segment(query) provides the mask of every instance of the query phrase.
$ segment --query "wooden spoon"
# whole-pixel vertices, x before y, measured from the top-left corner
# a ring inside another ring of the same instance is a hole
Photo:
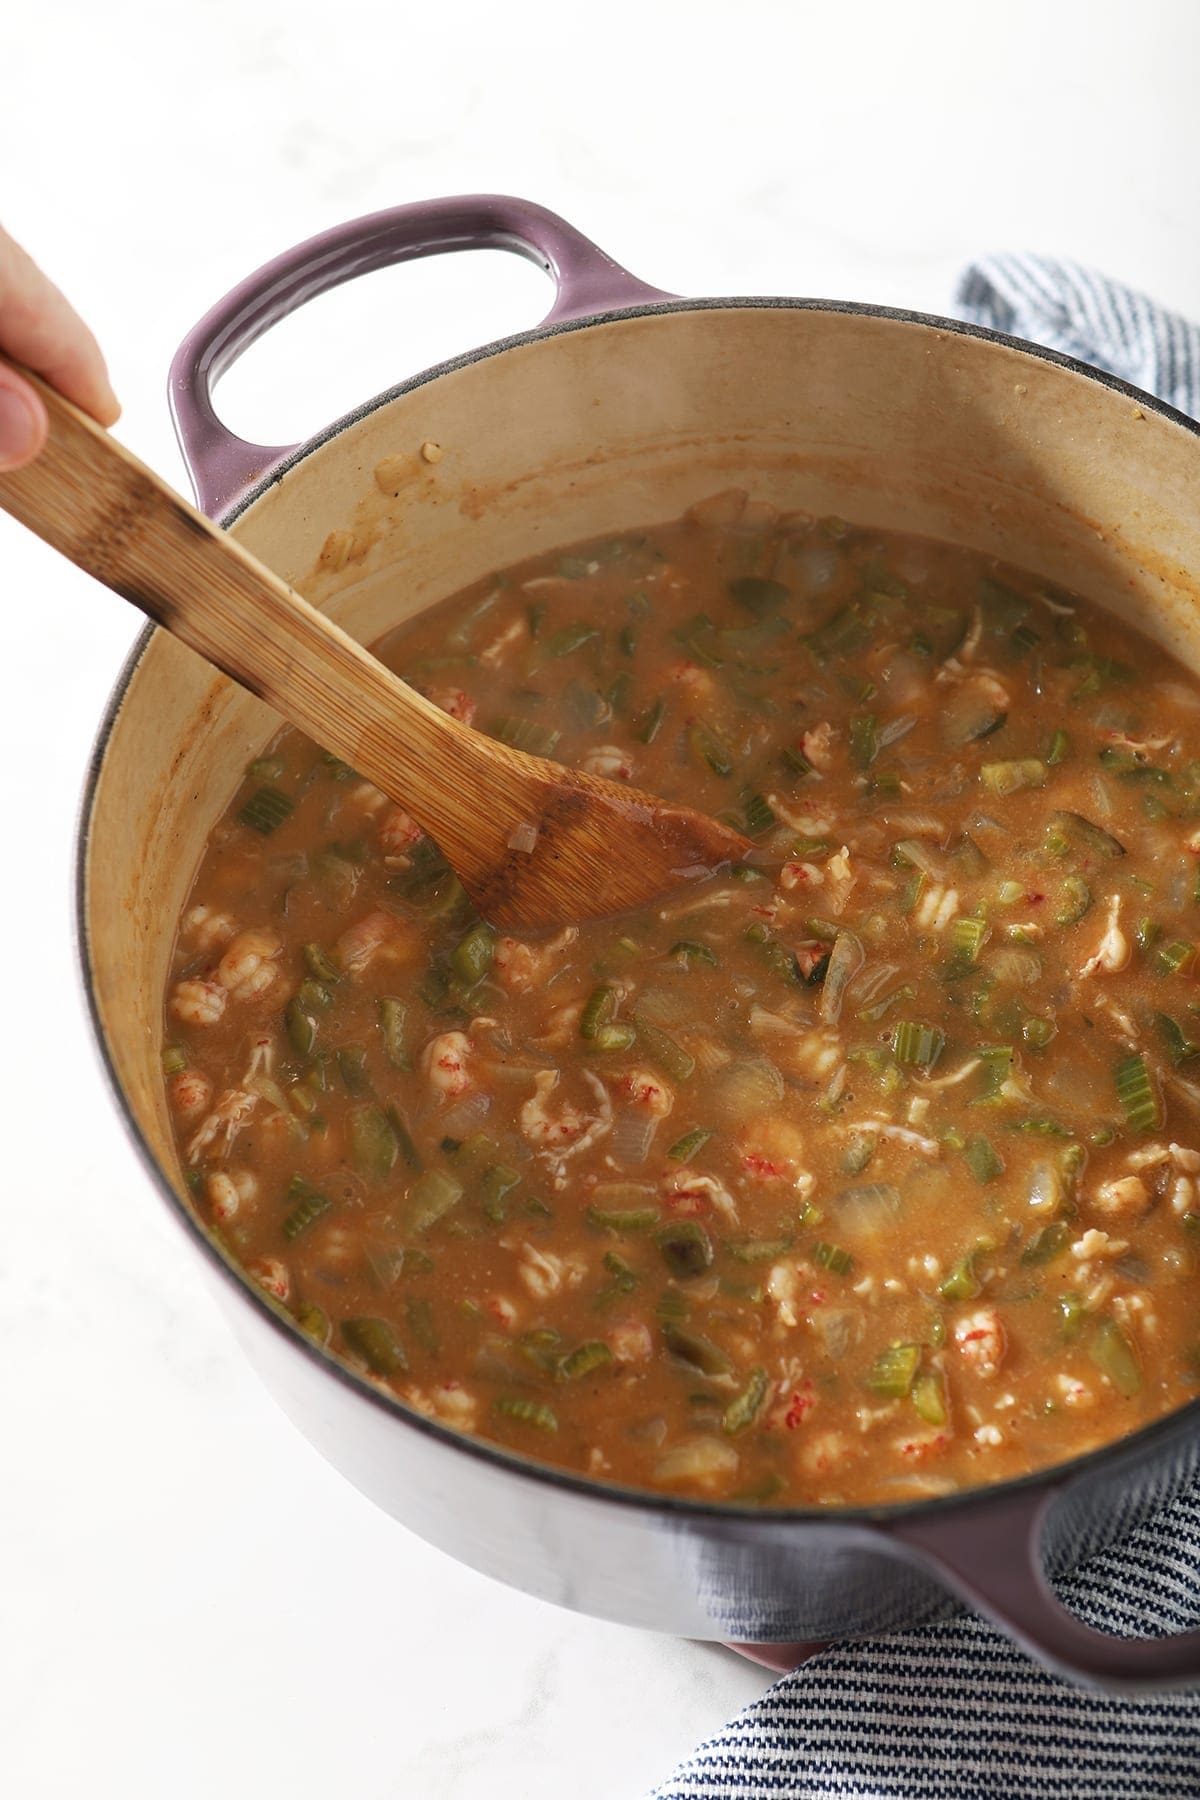
[[[687,808],[510,748],[463,725],[420,696],[183,499],[83,412],[30,375],[51,419],[48,444],[34,463],[0,476],[0,505],[88,573],[118,592],[379,787],[432,835],[483,916],[506,927],[538,927],[597,916],[635,905],[746,854],[752,846],[738,833]]]

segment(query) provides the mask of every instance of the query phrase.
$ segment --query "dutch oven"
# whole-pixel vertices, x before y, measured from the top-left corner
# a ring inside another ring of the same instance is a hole
[[[411,614],[501,568],[558,546],[676,517],[697,500],[733,485],[780,506],[954,541],[1089,594],[1200,669],[1200,428],[1162,403],[1070,358],[954,321],[880,307],[791,298],[680,299],[642,283],[555,215],[515,198],[467,197],[396,207],[331,230],[268,263],[221,301],[186,338],[170,371],[175,424],[201,506],[355,636],[370,642]],[[770,1647],[909,1627],[964,1599],[1051,1667],[1105,1686],[1164,1685],[1200,1678],[1200,1633],[1141,1643],[1088,1628],[1059,1603],[1048,1579],[1110,1542],[1182,1487],[1200,1462],[1200,1400],[1107,1448],[1018,1481],[893,1507],[776,1510],[687,1500],[615,1487],[526,1460],[418,1415],[317,1348],[203,1232],[177,1162],[161,1079],[162,1005],[175,927],[207,835],[279,720],[161,630],[139,638],[103,721],[83,808],[78,865],[80,944],[92,1018],[117,1102],[152,1180],[229,1307],[238,1337],[281,1406],[334,1466],[403,1524],[469,1565],[550,1601],[629,1624],[702,1639],[740,1640],[782,1667],[791,1652]],[[554,306],[536,329],[480,348],[399,384],[301,445],[259,447],[221,426],[210,398],[220,375],[272,324],[321,291],[395,261],[486,246],[510,249],[542,266],[555,284]]]

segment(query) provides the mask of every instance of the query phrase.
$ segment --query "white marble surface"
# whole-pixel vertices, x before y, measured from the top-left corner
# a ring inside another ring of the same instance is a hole
[[[614,0],[602,7],[227,0],[46,1],[4,15],[0,217],[53,272],[101,332],[126,409],[120,435],[169,477],[181,479],[162,392],[170,351],[201,310],[264,257],[333,222],[399,200],[481,188],[526,194],[562,212],[645,278],[682,292],[815,292],[944,309],[955,270],[979,248],[1055,249],[1098,265],[1200,315],[1195,233],[1197,9],[1187,0],[977,6]],[[0,579],[7,636],[2,736],[0,1299],[0,1792],[24,1800],[71,1796],[468,1800],[639,1797],[696,1741],[763,1689],[763,1677],[716,1649],[672,1642],[557,1612],[461,1569],[378,1514],[311,1452],[259,1389],[132,1157],[102,1085],[78,995],[70,918],[74,813],[94,726],[138,621],[0,516]],[[325,301],[252,354],[223,390],[229,422],[270,441],[311,431],[358,399],[442,355],[526,325],[544,309],[543,278],[515,260],[488,255],[391,272]]]

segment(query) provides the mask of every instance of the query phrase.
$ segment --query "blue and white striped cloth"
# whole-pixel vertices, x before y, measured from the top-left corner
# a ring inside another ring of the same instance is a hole
[[[957,284],[952,312],[963,319],[1053,348],[1125,379],[1192,416],[1200,416],[1200,328],[1183,317],[1159,307],[1143,295],[1073,263],[1031,255],[1002,254],[983,259],[966,270]]]
[[[1200,1795],[1200,1694],[1115,1698],[1076,1688],[1038,1668],[994,1628],[962,1613],[940,1623],[882,1639],[829,1649],[781,1681],[678,1769],[652,1800],[1040,1800],[1197,1800]],[[963,318],[1063,351],[1154,392],[1189,416],[1200,416],[1200,329],[1136,293],[1068,262],[1005,254],[976,263],[959,280],[953,310]],[[1121,1635],[1142,1636],[1200,1628],[1200,1483],[1116,1546],[1093,1557],[1059,1585],[1063,1600],[1090,1623]]]

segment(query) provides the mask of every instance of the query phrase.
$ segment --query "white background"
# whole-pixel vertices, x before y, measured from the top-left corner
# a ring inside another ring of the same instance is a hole
[[[170,352],[201,311],[265,257],[324,227],[377,207],[454,191],[514,191],[560,211],[646,280],[683,293],[816,293],[946,310],[958,268],[981,249],[1034,248],[1091,262],[1200,317],[1196,232],[1198,9],[1188,0],[807,4],[650,0],[595,5],[329,1],[9,0],[0,45],[0,219],[42,261],[98,329],[126,408],[120,436],[181,484],[163,393]],[[75,806],[96,721],[139,621],[0,515],[4,651],[0,906],[0,1792],[15,1799],[387,1798],[635,1800],[765,1682],[719,1649],[672,1642],[557,1612],[464,1571],[378,1514],[312,1453],[261,1392],[123,1139],[92,1053],[75,976],[70,900]],[[393,271],[322,302],[253,353],[222,390],[229,422],[269,442],[300,436],[430,361],[533,323],[549,300],[543,277],[514,259],[486,254]]]

